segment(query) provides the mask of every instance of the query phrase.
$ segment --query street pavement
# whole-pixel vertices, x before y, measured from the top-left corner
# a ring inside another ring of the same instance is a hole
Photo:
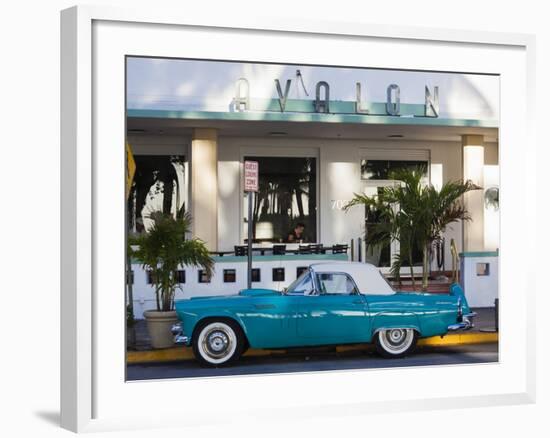
[[[203,368],[194,360],[165,363],[135,364],[127,365],[127,381],[140,380],[244,375],[305,372],[316,371],[351,370],[359,369],[405,367],[490,363],[498,362],[498,343],[486,343],[453,346],[421,347],[409,356],[401,359],[386,359],[382,358],[372,351],[350,351],[338,353],[321,349],[315,350],[298,350],[283,357],[270,356],[252,357],[243,357],[231,367],[213,368]]]

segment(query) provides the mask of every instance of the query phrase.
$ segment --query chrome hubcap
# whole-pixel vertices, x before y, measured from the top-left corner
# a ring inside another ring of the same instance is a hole
[[[209,350],[216,353],[219,353],[227,349],[228,343],[229,345],[229,340],[227,336],[223,332],[219,331],[215,331],[209,335],[207,339]]]
[[[403,330],[393,329],[395,330],[392,330],[388,333],[389,339],[393,344],[398,344],[402,341],[405,336],[405,331]]]
[[[203,328],[199,335],[198,344],[198,349],[200,354],[204,359],[213,364],[221,364],[230,359],[235,352],[237,344],[237,338],[235,332],[230,326],[223,322],[214,322]]]
[[[414,337],[414,333],[412,329],[389,329],[379,333],[379,337],[380,343],[385,350],[390,353],[395,354],[399,354],[407,350],[411,345],[413,341]]]

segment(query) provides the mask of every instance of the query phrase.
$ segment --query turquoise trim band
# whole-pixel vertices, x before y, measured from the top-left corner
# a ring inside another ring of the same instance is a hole
[[[233,112],[182,111],[138,109],[128,109],[127,116],[131,118],[152,118],[208,120],[243,121],[263,121],[296,122],[341,123],[399,125],[442,126],[473,127],[485,127],[494,128],[498,127],[498,120],[452,119],[448,119],[428,117],[410,116],[366,115],[347,113],[333,113],[325,114],[321,113],[299,112]]]
[[[491,251],[465,252],[459,253],[459,256],[464,257],[498,257],[498,250],[496,251]]]

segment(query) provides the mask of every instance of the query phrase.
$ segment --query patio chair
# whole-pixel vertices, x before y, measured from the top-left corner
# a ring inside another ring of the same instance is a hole
[[[273,255],[285,255],[286,253],[286,245],[273,245]]]
[[[332,246],[332,253],[334,254],[338,254],[347,253],[348,249],[348,245],[346,244],[337,244]]]
[[[325,251],[322,244],[311,244],[310,243],[309,248],[312,254],[324,254],[325,252]]]
[[[238,245],[234,246],[234,252],[235,256],[247,256],[248,254],[248,246],[246,245]]]

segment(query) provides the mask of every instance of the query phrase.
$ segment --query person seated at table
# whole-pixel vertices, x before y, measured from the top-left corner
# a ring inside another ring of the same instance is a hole
[[[298,222],[292,231],[291,229],[287,234],[287,238],[286,242],[289,243],[302,243],[306,241],[306,237],[304,232],[305,230],[305,224],[301,222]]]

